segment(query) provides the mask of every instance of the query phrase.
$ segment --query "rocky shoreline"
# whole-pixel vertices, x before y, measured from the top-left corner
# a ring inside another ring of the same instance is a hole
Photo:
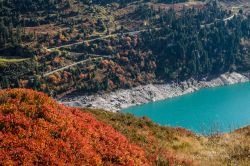
[[[200,80],[190,79],[186,81],[182,82],[178,84],[174,83],[162,84],[152,84],[146,85],[124,90],[117,90],[117,91],[105,94],[100,94],[85,96],[75,96],[62,99],[60,102],[64,104],[69,106],[85,108],[85,107],[92,108],[103,109],[114,112],[120,111],[122,109],[137,105],[144,104],[150,102],[171,98],[179,96],[193,92],[203,88],[213,87],[241,83],[249,81],[250,75],[249,73],[240,74],[240,73],[233,72],[231,73],[227,73],[223,74],[216,78],[210,79],[204,78]]]

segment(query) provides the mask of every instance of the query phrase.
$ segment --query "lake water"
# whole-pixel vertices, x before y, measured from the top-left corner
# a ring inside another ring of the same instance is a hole
[[[176,127],[181,127],[186,128],[195,132],[202,134],[208,134],[212,132],[229,132],[235,129],[249,125],[250,125],[250,82],[246,83],[220,87],[203,89],[193,93],[178,97],[161,101],[155,102],[150,103],[138,106],[132,107],[122,110],[123,112],[130,113],[140,117],[143,116],[147,116],[155,122],[161,125],[166,125]]]

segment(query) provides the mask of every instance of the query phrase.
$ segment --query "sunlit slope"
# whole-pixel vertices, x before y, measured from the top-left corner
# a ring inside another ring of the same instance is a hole
[[[83,112],[77,109],[69,108],[59,104],[45,94],[36,92],[31,90],[17,89],[0,91],[0,165],[131,165],[150,165],[142,149],[135,145],[130,144],[125,137],[110,126],[98,121],[89,113]]]

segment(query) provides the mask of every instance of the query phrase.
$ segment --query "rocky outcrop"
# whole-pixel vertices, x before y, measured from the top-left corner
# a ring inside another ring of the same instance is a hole
[[[179,96],[196,91],[202,88],[214,87],[239,83],[245,82],[249,81],[249,77],[245,74],[241,74],[235,72],[231,73],[227,73],[223,74],[216,78],[208,80],[206,77],[201,80],[190,79],[186,81],[182,82],[178,84],[174,83],[164,84],[151,84],[143,86],[139,86],[134,88],[123,90],[118,90],[114,92],[103,94],[99,94],[87,96],[76,96],[68,98],[64,98],[61,102],[69,106],[78,107],[83,107],[98,108],[107,110],[115,112],[125,108],[146,103],[155,101],[162,100],[174,97]]]

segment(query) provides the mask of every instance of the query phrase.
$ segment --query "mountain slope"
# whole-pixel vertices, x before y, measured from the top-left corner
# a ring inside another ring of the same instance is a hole
[[[115,130],[110,126],[96,120],[90,113],[82,112],[80,110],[66,107],[57,103],[52,99],[43,94],[31,90],[17,89],[0,91],[0,147],[1,151],[0,156],[0,165],[82,165],[150,165],[145,156],[143,150],[135,145],[130,144],[126,138]]]
[[[113,91],[119,89],[130,88],[146,84],[162,82],[179,82],[191,78],[200,79],[206,77],[213,77],[229,71],[244,72],[250,70],[249,54],[250,50],[249,40],[250,36],[250,19],[247,15],[247,10],[232,6],[224,7],[216,3],[207,3],[199,1],[173,4],[166,4],[170,0],[147,1],[125,0],[121,1],[115,0],[109,0],[118,3],[103,4],[107,1],[97,0],[91,3],[87,0],[44,0],[36,1],[24,0],[15,4],[16,0],[0,3],[0,16],[4,19],[0,19],[0,62],[0,85],[0,89],[9,88],[30,88],[47,93],[52,96],[61,97],[74,92],[83,94]]]
[[[197,135],[181,128],[173,128],[165,126],[161,126],[154,123],[146,117],[137,118],[129,114],[106,112],[102,110],[89,110],[97,119],[113,126],[118,131],[125,135],[130,142],[138,145],[143,148],[148,156],[147,158],[153,160],[156,165],[190,165],[213,166],[227,166],[232,165],[249,166],[250,160],[250,126],[229,133],[221,134],[215,133],[208,136]]]
[[[134,116],[127,114],[106,112],[102,110],[81,110],[74,108],[70,108],[59,104],[45,94],[25,89],[0,90],[0,165],[88,165],[155,165],[160,166],[171,165],[236,165],[249,166],[250,142],[249,136],[250,130],[250,126],[238,130],[231,133],[206,136],[197,135],[184,129],[159,126],[147,118],[135,118]]]

